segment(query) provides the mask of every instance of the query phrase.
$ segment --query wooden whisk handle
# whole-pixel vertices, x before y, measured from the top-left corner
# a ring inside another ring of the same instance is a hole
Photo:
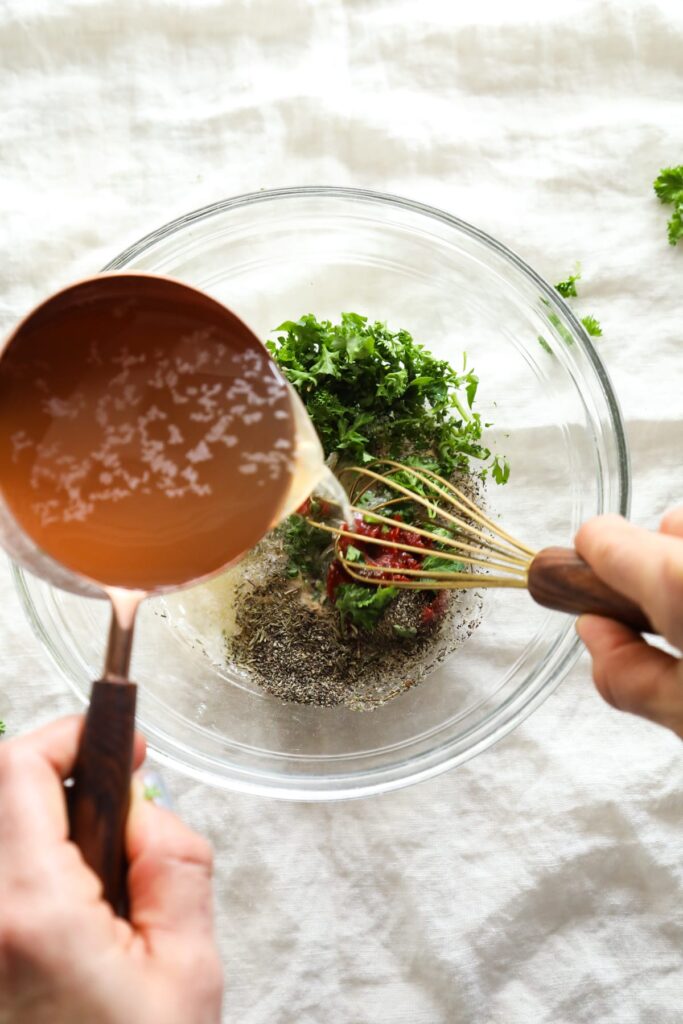
[[[70,838],[79,848],[87,865],[92,869],[102,882],[104,897],[121,916],[127,916],[126,865],[124,849],[124,837],[130,794],[135,722],[136,688],[134,684],[101,680],[94,683],[79,750],[73,774],[74,783],[69,795]]]
[[[617,620],[639,632],[655,633],[656,631],[641,608],[600,580],[590,567],[572,548],[550,547],[540,551],[532,561],[528,571],[528,591],[535,601],[542,606],[576,615],[587,613],[599,615]]]

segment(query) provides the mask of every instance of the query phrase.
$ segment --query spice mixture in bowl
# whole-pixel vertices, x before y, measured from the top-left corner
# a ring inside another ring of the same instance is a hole
[[[173,627],[184,630],[189,642],[206,650],[212,627],[214,662],[219,669],[228,661],[247,678],[280,699],[329,707],[342,704],[360,711],[377,708],[422,680],[469,636],[479,620],[480,595],[418,586],[421,572],[446,572],[452,583],[467,566],[481,569],[448,513],[440,514],[436,505],[426,508],[431,473],[438,488],[454,480],[482,504],[488,478],[503,485],[510,476],[506,459],[483,443],[491,424],[483,424],[475,405],[480,382],[463,357],[461,371],[434,357],[405,330],[394,331],[355,313],[343,313],[337,325],[308,314],[279,326],[275,340],[266,342],[270,353],[301,398],[320,439],[328,467],[357,505],[347,509],[316,493],[214,586],[197,588],[164,606]],[[194,601],[198,610],[188,634]],[[402,459],[392,467],[382,459]]]
[[[439,211],[400,199],[356,190],[313,188],[258,193],[217,204],[169,224],[130,248],[105,269],[129,268],[166,274],[200,287],[233,309],[264,340],[303,399],[335,471],[389,455],[453,479],[514,534],[536,546],[570,543],[581,520],[601,511],[627,511],[628,467],[621,419],[604,369],[587,336],[559,296],[516,256],[477,230]],[[331,521],[332,511],[318,500],[272,534],[239,566],[209,584],[148,604],[140,618],[132,673],[140,686],[139,721],[154,756],[197,777],[228,788],[296,799],[335,799],[377,792],[429,777],[480,752],[523,720],[557,685],[579,653],[571,619],[535,606],[523,591],[394,592],[389,574],[380,587],[366,587],[344,569],[350,558],[387,570],[372,551],[372,533],[383,528],[365,508],[351,526],[357,539],[343,544],[341,563],[333,535],[310,526],[309,520]],[[81,698],[100,671],[107,605],[60,592],[16,569],[18,586],[32,624]],[[417,547],[405,509],[397,507],[396,540],[415,549],[402,565],[415,575],[444,552]],[[374,372],[372,400],[362,392]],[[351,382],[357,405],[342,391]]]

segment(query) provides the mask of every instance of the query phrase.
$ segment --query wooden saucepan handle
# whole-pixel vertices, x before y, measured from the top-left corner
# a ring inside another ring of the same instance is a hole
[[[535,556],[528,571],[528,591],[539,605],[573,614],[591,613],[615,619],[639,632],[657,633],[641,608],[600,580],[590,567],[572,548],[550,547],[542,550]]]
[[[94,682],[68,799],[69,807],[70,839],[79,847],[85,861],[101,880],[104,896],[118,914],[127,916],[125,825],[129,807],[135,724],[136,686],[132,683],[101,681]]]

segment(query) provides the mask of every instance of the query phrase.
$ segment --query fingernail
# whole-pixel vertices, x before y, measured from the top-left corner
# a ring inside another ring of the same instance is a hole
[[[161,774],[157,771],[153,769],[145,769],[142,774],[143,790],[143,794],[144,798],[152,802],[158,806],[169,809],[173,809],[173,801],[167,786]]]

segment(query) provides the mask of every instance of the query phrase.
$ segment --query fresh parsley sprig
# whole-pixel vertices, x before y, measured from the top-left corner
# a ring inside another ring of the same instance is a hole
[[[556,284],[555,288],[563,298],[577,297],[576,282],[581,279],[580,265],[577,263],[574,274],[568,275],[567,279]]]
[[[581,318],[581,322],[589,335],[593,337],[597,337],[602,336],[602,329],[598,320],[594,316],[588,315]]]
[[[683,236],[683,165],[663,169],[653,183],[654,190],[657,196],[663,204],[673,205],[673,212],[668,224],[668,240],[671,245],[676,245]]]
[[[580,266],[577,262],[574,274],[569,274],[566,279],[556,284],[555,288],[564,299],[579,297],[576,285],[581,278]],[[598,319],[591,315],[587,315],[581,318],[581,322],[590,337],[602,337],[602,329]],[[565,342],[569,345],[573,345],[573,338],[571,333],[564,325],[556,313],[549,313],[548,318]],[[538,341],[545,350],[552,354],[552,350],[546,339],[542,335],[538,335]]]

